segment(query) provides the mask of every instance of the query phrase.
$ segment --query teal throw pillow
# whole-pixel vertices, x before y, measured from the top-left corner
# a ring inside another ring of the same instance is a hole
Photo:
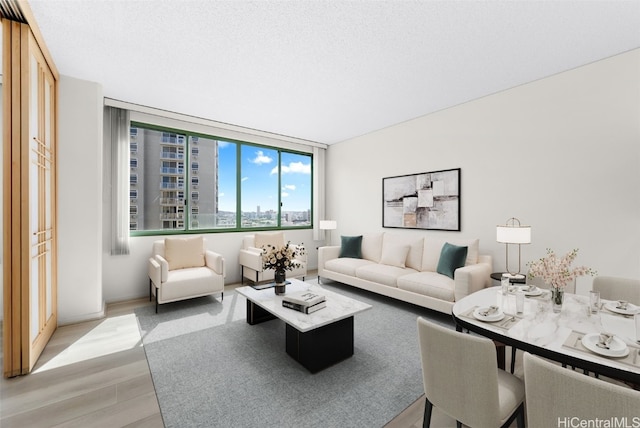
[[[341,236],[341,248],[339,256],[341,258],[355,258],[362,259],[361,245],[362,241],[362,236]]]
[[[445,275],[453,279],[455,270],[465,265],[468,249],[468,247],[456,246],[447,242],[443,246],[437,268],[437,273]]]

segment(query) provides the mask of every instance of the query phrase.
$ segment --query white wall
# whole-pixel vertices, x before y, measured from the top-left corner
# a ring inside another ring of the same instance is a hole
[[[640,48],[633,51],[369,134],[330,146],[327,158],[327,214],[338,221],[338,230],[334,232],[334,242],[342,234],[348,235],[379,231],[455,237],[479,237],[482,252],[494,255],[494,271],[505,270],[505,246],[495,241],[495,226],[514,216],[532,227],[532,244],[522,247],[523,269],[526,262],[543,256],[547,247],[561,254],[579,247],[578,263],[597,269],[600,274],[640,278],[640,83]],[[382,228],[382,178],[461,167],[461,232],[423,231]],[[578,291],[583,292],[590,288],[591,277],[578,279]],[[517,252],[511,252],[510,263],[517,259]]]
[[[103,98],[101,85],[61,75],[59,86],[58,179],[58,306],[59,324],[66,324],[103,316],[102,269],[101,251],[102,245],[102,151],[103,129]]]

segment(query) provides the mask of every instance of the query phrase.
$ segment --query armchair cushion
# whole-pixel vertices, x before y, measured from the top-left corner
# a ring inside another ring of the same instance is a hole
[[[169,265],[169,270],[197,267],[201,267],[205,266],[203,238],[200,235],[199,237],[179,238],[165,238],[165,258]]]
[[[271,233],[255,233],[255,247],[259,248],[261,249],[267,245],[278,247],[282,247],[285,245],[284,232],[275,232]]]

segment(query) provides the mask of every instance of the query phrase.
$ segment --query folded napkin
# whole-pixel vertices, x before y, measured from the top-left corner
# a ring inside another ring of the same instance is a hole
[[[491,306],[485,310],[480,312],[481,315],[484,316],[488,316],[497,313],[499,308],[498,307],[498,306],[493,305]]]

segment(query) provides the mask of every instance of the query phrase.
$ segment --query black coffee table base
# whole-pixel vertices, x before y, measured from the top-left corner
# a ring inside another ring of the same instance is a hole
[[[352,356],[354,352],[354,317],[352,316],[303,333],[286,323],[286,353],[312,373],[316,373]],[[276,316],[247,300],[247,322],[252,325],[276,318]]]
[[[303,333],[288,324],[286,326],[286,352],[308,370],[312,373],[318,372],[343,360],[352,356],[354,352],[354,318],[352,316]]]

